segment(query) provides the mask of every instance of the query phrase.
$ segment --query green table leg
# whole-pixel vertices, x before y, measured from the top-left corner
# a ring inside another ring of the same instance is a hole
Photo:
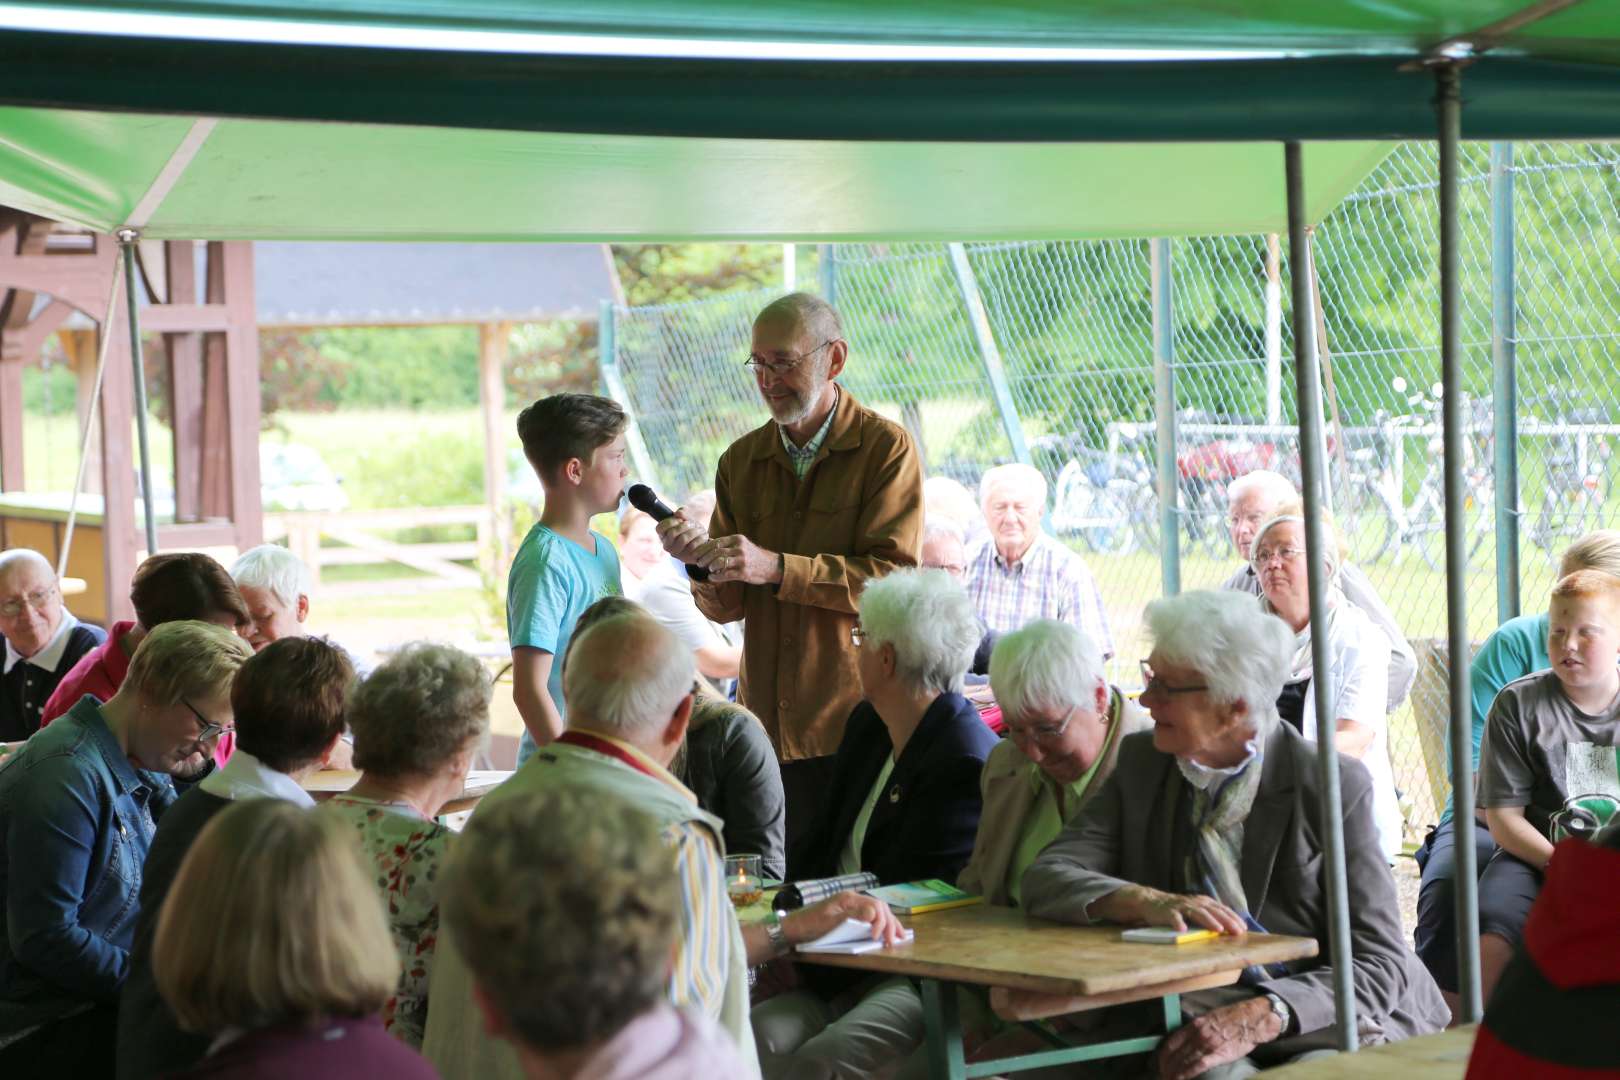
[[[965,1061],[955,985],[924,978],[921,982],[921,993],[924,1007],[927,1057],[930,1077],[936,1080],[965,1080]]]

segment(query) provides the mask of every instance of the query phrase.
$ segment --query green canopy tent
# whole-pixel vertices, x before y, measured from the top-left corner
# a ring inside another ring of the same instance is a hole
[[[1620,12],[1574,0],[1164,0],[1014,0],[993,4],[915,0],[599,0],[586,10],[554,0],[304,0],[179,0],[135,6],[64,0],[0,7],[0,202],[104,231],[127,227],[154,238],[562,239],[1158,236],[1287,229],[1298,252],[1306,230],[1375,163],[1386,140],[1440,135],[1448,520],[1462,520],[1456,314],[1456,139],[1620,135]],[[1319,723],[1341,1045],[1351,1048],[1355,1029],[1332,719],[1324,707]],[[1459,817],[1471,812],[1463,535],[1448,536],[1453,753]],[[1304,326],[1294,333],[1307,497],[1322,488],[1314,445],[1322,424]],[[1458,848],[1465,1013],[1477,1018],[1471,847]],[[1310,526],[1313,624],[1321,615],[1320,535]],[[1467,110],[1460,109],[1455,76],[1467,64]]]

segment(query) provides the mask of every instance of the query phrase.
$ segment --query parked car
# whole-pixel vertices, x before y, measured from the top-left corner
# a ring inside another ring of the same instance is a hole
[[[304,444],[260,442],[261,497],[264,510],[341,512],[349,508],[350,500],[342,485],[342,478],[335,473],[315,449]]]

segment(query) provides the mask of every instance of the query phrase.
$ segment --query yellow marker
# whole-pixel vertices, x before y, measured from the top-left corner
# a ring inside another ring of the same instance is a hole
[[[1121,933],[1121,941],[1140,943],[1179,945],[1214,940],[1222,936],[1219,932],[1207,929],[1192,929],[1180,931],[1169,928],[1159,928],[1155,927],[1126,930]]]

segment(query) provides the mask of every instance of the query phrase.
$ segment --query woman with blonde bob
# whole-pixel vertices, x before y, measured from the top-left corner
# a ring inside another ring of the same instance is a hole
[[[118,996],[128,974],[144,866],[157,823],[177,799],[172,777],[189,777],[206,768],[219,741],[235,732],[230,691],[235,672],[253,652],[228,628],[183,619],[157,625],[142,639],[116,692],[105,702],[87,694],[56,722],[36,733],[0,770],[0,901],[0,1076],[105,1077],[113,1070]]]
[[[185,1029],[217,1037],[207,1058],[180,1076],[217,1079],[296,1075],[301,1080],[430,1080],[436,1075],[427,1062],[385,1032],[377,1014],[396,986],[399,964],[378,894],[345,826],[336,820],[276,799],[237,801],[209,822],[187,855],[160,914],[154,944],[153,971],[158,988]]]

